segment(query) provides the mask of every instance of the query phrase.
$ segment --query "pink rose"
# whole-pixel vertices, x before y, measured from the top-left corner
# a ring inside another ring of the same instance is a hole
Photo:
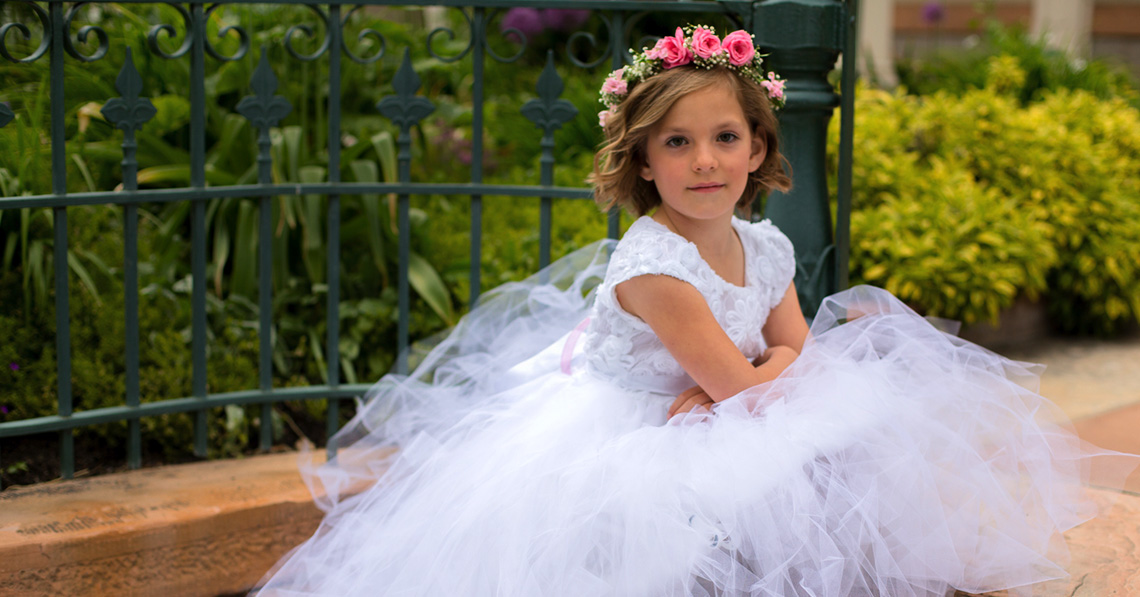
[[[695,55],[703,59],[710,58],[721,51],[721,43],[718,37],[709,30],[702,28],[696,28],[692,37],[692,50]]]
[[[613,116],[613,112],[609,110],[604,110],[598,113],[599,125],[604,128],[609,120]]]
[[[617,95],[623,95],[627,93],[628,87],[627,82],[622,79],[623,69],[619,69],[606,79],[602,87],[602,92]]]
[[[742,30],[737,30],[727,35],[722,42],[722,48],[727,52],[731,64],[738,66],[747,64],[753,59],[755,52],[751,35]]]
[[[664,68],[668,69],[689,64],[693,58],[693,54],[691,50],[685,46],[685,38],[682,30],[679,26],[674,37],[667,37],[660,39],[655,47],[657,54],[663,61]]]
[[[784,90],[786,82],[776,78],[775,73],[769,72],[768,75],[768,80],[762,81],[761,85],[767,90],[769,98],[778,100],[784,98]]]

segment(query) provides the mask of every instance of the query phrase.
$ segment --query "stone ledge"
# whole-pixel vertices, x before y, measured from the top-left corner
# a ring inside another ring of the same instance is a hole
[[[0,593],[20,595],[214,595],[243,592],[253,586],[278,559],[316,530],[323,514],[314,504],[298,473],[296,453],[170,466],[13,489],[0,494]]]
[[[315,531],[323,513],[316,508],[297,471],[297,455],[290,453],[156,468],[8,490],[0,494],[0,592],[4,595],[166,595],[213,596],[248,591],[280,557]],[[1071,577],[1036,586],[1034,595],[1070,596],[1140,595],[1140,495],[1094,492],[1097,500],[1107,505],[1115,496],[1117,503],[1107,516],[1094,520],[1066,533],[1073,552]]]

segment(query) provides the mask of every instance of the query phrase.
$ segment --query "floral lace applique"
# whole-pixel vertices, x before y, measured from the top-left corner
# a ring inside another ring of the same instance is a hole
[[[585,347],[588,368],[594,373],[620,382],[626,378],[661,377],[679,382],[688,379],[687,375],[645,322],[622,310],[613,291],[618,283],[642,275],[667,275],[691,284],[704,296],[715,318],[733,342],[750,361],[759,356],[766,347],[761,332],[770,311],[782,298],[795,273],[794,256],[791,242],[770,222],[750,223],[737,219],[732,221],[744,245],[746,271],[746,286],[736,286],[724,280],[702,259],[696,246],[647,216],[633,223],[611,257],[605,280],[599,288],[590,324],[586,332]]]

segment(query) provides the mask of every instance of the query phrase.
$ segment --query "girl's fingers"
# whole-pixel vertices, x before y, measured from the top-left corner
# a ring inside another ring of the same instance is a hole
[[[694,386],[682,392],[674,401],[667,412],[667,416],[671,417],[679,411],[681,405],[685,403],[690,398],[704,393],[700,386]]]
[[[698,394],[687,398],[683,400],[680,396],[674,404],[675,408],[671,407],[668,418],[683,413],[692,412],[697,408],[703,406],[707,408],[713,403],[712,399],[706,394],[702,392]],[[679,406],[676,402],[680,402]]]
[[[669,417],[682,412],[688,412],[694,405],[699,403],[695,396],[680,396],[671,407],[669,413]]]

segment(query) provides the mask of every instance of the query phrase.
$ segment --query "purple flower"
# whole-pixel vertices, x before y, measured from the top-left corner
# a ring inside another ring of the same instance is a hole
[[[945,18],[945,10],[941,0],[931,0],[923,6],[922,13],[922,17],[924,22],[931,25],[939,23]]]
[[[10,370],[14,371],[18,371],[20,368],[18,364],[14,362],[11,362],[9,366]]]
[[[0,405],[0,414],[8,414],[9,412],[9,408],[5,405]]]
[[[542,32],[544,28],[544,24],[539,9],[521,7],[519,8],[513,8],[508,11],[501,22],[500,31],[505,33],[512,28],[520,32],[528,38],[533,38]],[[514,41],[522,41],[517,39],[518,36],[512,33],[506,36]]]
[[[546,28],[558,31],[569,32],[574,31],[585,23],[588,19],[590,15],[590,10],[570,9],[545,9],[541,11],[541,19]]]

